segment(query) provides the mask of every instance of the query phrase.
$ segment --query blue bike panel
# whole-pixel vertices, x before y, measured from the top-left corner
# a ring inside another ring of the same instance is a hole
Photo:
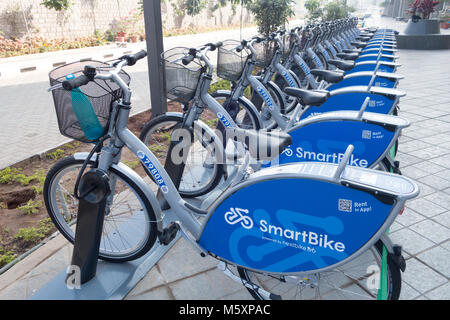
[[[353,69],[346,71],[346,74],[350,74],[355,72],[370,71],[374,71],[376,67],[376,64],[362,64],[364,65],[359,65],[354,67]],[[391,73],[395,72],[395,71],[394,67],[389,66],[385,65],[380,65],[379,69],[377,70],[380,72],[386,72]]]
[[[339,83],[332,84],[332,85],[326,88],[329,91],[335,90],[341,88],[353,86],[368,86],[371,80],[372,76],[359,76],[357,77],[349,78],[341,80]],[[396,82],[384,77],[377,76],[375,79],[373,83],[374,86],[388,88],[394,88],[396,84]]]
[[[212,214],[199,241],[201,247],[218,256],[241,266],[273,273],[310,271],[332,266],[353,254],[371,239],[384,223],[392,209],[392,205],[383,203],[369,193],[339,185],[316,180],[300,179],[282,179],[278,180],[267,180],[244,187],[223,201]]]
[[[298,162],[318,162],[339,163],[344,155],[348,145],[352,144],[355,148],[353,153],[349,160],[349,165],[361,167],[371,167],[386,152],[394,137],[395,132],[386,129],[378,124],[368,123],[360,121],[324,121],[306,125],[289,132],[293,140],[293,144],[286,148],[278,158],[265,165],[266,166]]]
[[[359,111],[364,102],[367,97],[370,97],[370,102],[365,111],[383,114],[389,114],[393,108],[395,99],[391,99],[383,95],[363,93],[346,93],[332,96],[323,104],[319,107],[311,107],[302,115],[300,119],[305,119],[312,115],[314,115],[332,111],[348,110]]]
[[[378,57],[372,56],[368,56],[370,57],[361,57],[355,60],[356,63],[366,61],[376,61]],[[393,59],[386,57],[380,57],[380,61],[384,61],[391,62],[393,61]]]
[[[370,54],[369,53],[377,54],[380,52],[376,51],[368,50],[363,50],[361,53],[361,55],[366,53]],[[395,55],[395,52],[385,51],[381,51],[382,54],[389,55]]]

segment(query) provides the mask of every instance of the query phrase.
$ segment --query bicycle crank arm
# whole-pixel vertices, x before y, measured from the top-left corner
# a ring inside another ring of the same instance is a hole
[[[282,300],[281,296],[277,295],[271,293],[266,291],[257,285],[253,283],[244,280],[232,273],[227,267],[226,263],[222,261],[218,264],[217,268],[222,271],[224,272],[224,274],[234,281],[245,286],[247,288],[252,289],[256,291],[262,296],[263,296],[265,300]]]

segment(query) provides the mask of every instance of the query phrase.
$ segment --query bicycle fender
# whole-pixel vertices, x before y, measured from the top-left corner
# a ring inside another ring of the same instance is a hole
[[[288,274],[321,272],[335,268],[355,258],[373,246],[382,236],[398,214],[406,199],[392,194],[379,197],[374,193],[375,189],[354,188],[338,180],[333,182],[331,177],[337,165],[306,163],[302,165],[292,165],[262,170],[250,176],[249,179],[228,191],[212,206],[199,242],[200,246],[220,259],[254,270],[267,272]],[[406,198],[416,197],[418,188],[408,179],[398,176],[399,181],[408,190]],[[374,171],[357,168],[351,168],[361,175],[370,174]],[[390,174],[374,172],[374,180],[377,185],[377,179]]]
[[[133,170],[126,165],[122,163],[110,165],[116,170],[133,180],[133,181],[144,193],[146,197],[149,201],[156,217],[157,230],[160,232],[163,232],[162,213],[161,207],[154,193],[149,189],[149,185]],[[85,160],[88,156],[88,152],[83,152],[81,153],[76,153],[72,156],[78,160]],[[97,156],[98,155],[94,154],[91,159],[92,161],[96,161]]]

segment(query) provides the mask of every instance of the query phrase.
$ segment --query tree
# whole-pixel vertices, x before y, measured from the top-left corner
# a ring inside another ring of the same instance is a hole
[[[306,9],[308,12],[308,18],[309,22],[315,22],[319,20],[322,16],[323,14],[323,10],[321,6],[321,4],[319,0],[306,0],[304,5]]]
[[[347,6],[346,0],[335,0],[331,2],[330,2],[326,5],[324,9],[325,13],[325,20],[330,21],[339,19],[347,17],[349,13],[350,12],[354,11],[354,9],[350,7]]]
[[[255,0],[251,1],[247,1],[246,6],[255,17],[256,22],[258,27],[258,31],[263,35],[267,36],[274,32],[286,24],[288,18],[294,15],[293,4],[294,6],[294,0]]]

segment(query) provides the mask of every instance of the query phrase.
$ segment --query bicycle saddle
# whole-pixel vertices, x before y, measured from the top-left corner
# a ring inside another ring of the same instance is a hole
[[[342,59],[347,60],[356,60],[359,56],[359,54],[355,52],[356,53],[337,53],[336,56]]]
[[[335,83],[339,82],[344,79],[345,73],[342,71],[332,70],[312,69],[311,72],[314,76],[318,76],[320,81],[324,80],[329,83]]]
[[[355,62],[353,61],[341,60],[331,59],[327,62],[332,65],[333,65],[342,70],[349,70],[354,68],[355,64]]]
[[[246,145],[251,156],[255,159],[269,161],[274,159],[280,155],[286,147],[292,144],[292,137],[287,133],[279,131],[252,130],[237,128],[228,128],[226,131],[227,137]]]
[[[362,50],[360,49],[344,49],[343,52],[346,53],[358,53],[358,54],[362,52]]]
[[[307,90],[296,88],[290,87],[284,89],[285,93],[291,96],[293,96],[299,99],[302,105],[319,106],[325,102],[330,96],[329,91],[323,90]]]
[[[358,48],[363,48],[367,46],[367,42],[351,42],[351,46],[352,45]]]

